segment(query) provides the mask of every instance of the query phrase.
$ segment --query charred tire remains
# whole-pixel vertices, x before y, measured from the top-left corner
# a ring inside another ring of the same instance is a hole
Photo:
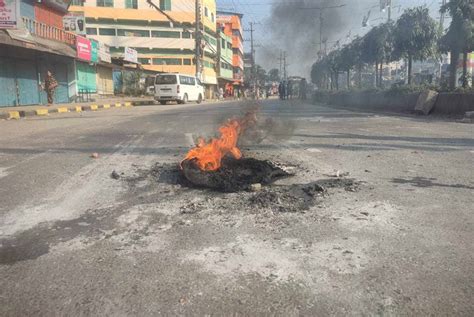
[[[252,184],[257,184],[268,185],[279,179],[292,176],[269,161],[264,161],[251,158],[233,159],[235,158],[225,157],[222,162],[222,166],[216,171],[204,171],[198,168],[194,160],[189,160],[183,161],[181,165],[184,176],[189,182],[196,186],[209,188],[224,192],[235,192],[249,189]]]

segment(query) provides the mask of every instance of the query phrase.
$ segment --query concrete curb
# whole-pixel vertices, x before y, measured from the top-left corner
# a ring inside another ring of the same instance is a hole
[[[17,119],[28,117],[43,116],[47,116],[50,114],[62,113],[75,112],[80,113],[78,112],[90,111],[107,110],[115,108],[130,108],[134,106],[143,105],[153,104],[155,102],[152,100],[146,100],[142,101],[128,101],[121,103],[116,103],[112,104],[108,103],[100,104],[95,104],[80,106],[81,105],[65,106],[51,109],[47,108],[41,108],[28,110],[12,111],[0,111],[0,119],[10,120],[11,119]]]

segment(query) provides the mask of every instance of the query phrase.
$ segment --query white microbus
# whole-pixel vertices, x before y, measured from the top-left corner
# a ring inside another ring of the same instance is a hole
[[[155,79],[155,100],[160,102],[163,105],[170,101],[176,101],[180,104],[184,104],[190,101],[195,101],[200,104],[204,99],[204,88],[201,82],[198,78],[192,76],[179,74],[166,73],[157,75]]]

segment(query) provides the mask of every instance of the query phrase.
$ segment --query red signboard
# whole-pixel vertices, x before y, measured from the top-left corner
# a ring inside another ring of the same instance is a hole
[[[77,57],[80,59],[87,61],[91,61],[92,53],[92,49],[90,40],[87,39],[79,36],[77,36],[76,39],[76,43]]]

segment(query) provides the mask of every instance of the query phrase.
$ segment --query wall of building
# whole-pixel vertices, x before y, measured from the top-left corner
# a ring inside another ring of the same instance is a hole
[[[138,9],[125,8],[126,0],[114,0],[114,6],[109,8],[96,7],[96,0],[85,0],[84,7],[78,6],[71,6],[69,11],[84,11],[86,18],[86,26],[88,33],[88,37],[104,43],[112,47],[112,56],[119,57],[123,56],[123,48],[127,46],[137,50],[139,59],[144,69],[163,72],[176,72],[193,75],[195,74],[194,57],[195,42],[185,28],[170,24],[168,18],[148,5],[145,0],[138,0]],[[203,0],[202,5],[202,21],[207,31],[206,36],[210,43],[206,49],[207,55],[213,55],[216,50],[215,32],[216,28],[216,9],[215,0]],[[193,24],[195,20],[195,0],[172,0],[171,5],[171,10],[166,12],[174,19],[186,24],[193,30]],[[206,58],[205,62],[209,67],[204,67],[203,76],[203,82],[210,84],[217,83],[216,74],[212,59]],[[159,0],[154,2],[159,5]]]
[[[35,13],[35,19],[40,22],[53,26],[60,28],[63,28],[63,19],[64,13],[60,12],[57,11],[41,3],[36,2],[34,7]]]

